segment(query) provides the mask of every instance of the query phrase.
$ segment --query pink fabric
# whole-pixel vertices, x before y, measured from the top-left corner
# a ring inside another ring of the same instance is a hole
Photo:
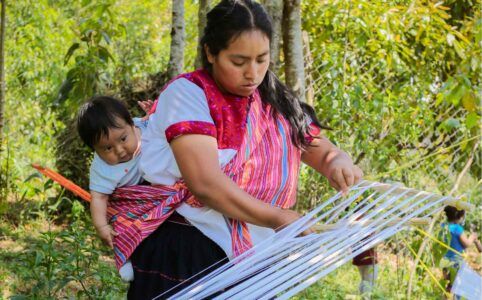
[[[169,143],[174,139],[179,136],[185,134],[200,134],[212,136],[216,138],[216,129],[214,125],[210,123],[206,122],[196,121],[186,121],[184,122],[177,123],[170,126],[165,130],[166,138]]]

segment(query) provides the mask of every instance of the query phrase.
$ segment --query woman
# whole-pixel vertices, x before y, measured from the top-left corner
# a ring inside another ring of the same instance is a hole
[[[269,17],[261,5],[250,0],[223,0],[208,13],[204,36],[201,42],[204,48],[204,69],[182,75],[170,82],[161,93],[149,120],[149,127],[143,138],[143,149],[140,167],[146,179],[159,191],[152,201],[145,201],[133,208],[121,200],[113,203],[117,212],[114,218],[119,225],[116,252],[119,260],[126,259],[130,254],[135,273],[129,292],[129,298],[153,298],[182,282],[191,283],[190,277],[209,266],[241,253],[282,227],[298,219],[299,215],[289,208],[295,204],[300,161],[312,167],[328,178],[332,186],[344,192],[362,177],[362,171],[354,165],[348,155],[337,148],[326,139],[318,136],[321,127],[311,107],[302,103],[269,70],[269,47],[272,31]]]

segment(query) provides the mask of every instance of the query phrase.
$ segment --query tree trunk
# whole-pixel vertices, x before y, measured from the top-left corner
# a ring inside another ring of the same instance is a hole
[[[211,2],[211,0],[200,0],[199,2],[198,19],[198,41],[197,54],[195,62],[195,68],[198,69],[202,67],[202,54],[203,48],[201,44],[201,39],[204,34],[204,30],[206,26],[207,20],[206,15],[210,8]]]
[[[302,36],[303,34],[304,54],[305,58],[306,57],[307,66],[306,67],[306,78],[305,82],[306,86],[306,92],[305,97],[306,101],[309,105],[313,106],[314,102],[314,92],[313,85],[314,87],[313,72],[314,72],[313,68],[314,62],[312,54],[310,48],[309,36],[307,32],[303,30]]]
[[[168,74],[169,78],[172,78],[183,72],[184,58],[185,30],[184,11],[184,0],[172,0],[172,19],[171,42],[170,57],[168,67]]]
[[[282,39],[281,32],[282,28],[283,6],[283,0],[264,0],[263,3],[266,8],[268,13],[272,19],[272,23],[273,33],[270,45],[271,50],[270,57],[271,62],[270,67],[273,72],[278,75],[279,70],[280,50]]]
[[[2,150],[3,132],[4,122],[4,118],[5,96],[5,74],[4,69],[5,71],[4,51],[6,24],[6,0],[1,0],[1,14],[0,19],[1,17],[0,30],[0,153]]]
[[[305,78],[303,54],[303,49],[301,25],[301,15],[300,0],[284,0],[283,21],[283,46],[285,61],[285,70],[286,84],[294,91],[301,101],[305,101]]]

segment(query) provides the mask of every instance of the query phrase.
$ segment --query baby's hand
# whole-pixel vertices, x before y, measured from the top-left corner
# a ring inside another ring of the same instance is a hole
[[[117,232],[112,229],[111,225],[108,224],[101,227],[97,228],[97,232],[102,241],[106,244],[111,248],[113,249],[114,248],[113,243],[114,236],[117,236],[118,234]]]
[[[148,115],[154,103],[152,100],[149,99],[144,101],[139,101],[137,102],[138,104],[144,112]]]

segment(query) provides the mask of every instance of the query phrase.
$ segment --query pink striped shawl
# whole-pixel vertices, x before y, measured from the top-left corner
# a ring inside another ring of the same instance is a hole
[[[228,176],[242,189],[254,197],[274,206],[285,208],[291,207],[295,204],[301,153],[292,143],[290,139],[290,126],[286,119],[279,115],[275,120],[272,115],[270,106],[262,103],[258,93],[254,93],[250,107],[244,133],[236,155],[223,169],[224,173]],[[122,266],[140,242],[162,224],[183,201],[193,206],[202,206],[188,190],[182,180],[171,186],[135,186],[118,188],[112,196],[110,205],[114,212],[111,221],[114,228],[119,234],[115,239],[115,258],[117,267]],[[245,222],[229,219],[229,224],[232,235],[232,249],[235,256],[241,254],[253,245]],[[320,131],[316,128],[312,127],[313,135]]]

